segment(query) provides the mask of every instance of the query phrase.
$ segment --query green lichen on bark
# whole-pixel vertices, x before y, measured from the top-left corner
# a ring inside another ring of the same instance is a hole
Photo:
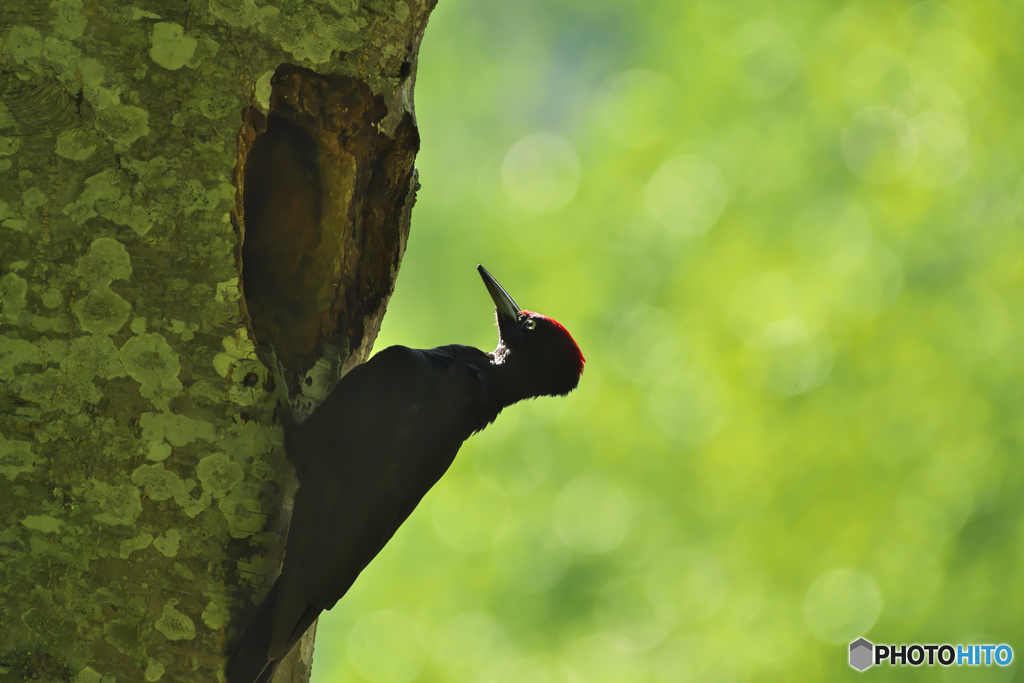
[[[147,3],[57,0],[4,7],[6,30],[0,34],[0,591],[0,667],[14,677],[94,682],[216,680],[232,614],[242,614],[276,567],[283,474],[288,470],[273,423],[268,371],[258,360],[241,308],[236,254],[239,239],[230,217],[236,202],[237,133],[243,106],[268,104],[270,75],[284,63],[356,79],[385,100],[389,112],[381,128],[390,135],[410,110],[416,51],[432,3],[334,0],[323,6],[285,1],[221,0]]]

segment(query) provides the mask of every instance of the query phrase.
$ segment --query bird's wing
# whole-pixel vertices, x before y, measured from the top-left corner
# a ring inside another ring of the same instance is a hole
[[[303,424],[297,426],[287,408],[281,418],[285,433],[286,452],[300,482],[304,482],[313,476],[309,469],[311,461],[326,460],[344,468],[359,460],[357,454],[376,445],[389,426],[401,421],[404,412],[421,401],[428,388],[429,364],[420,351],[401,346],[392,346],[376,354],[368,361],[354,368],[343,377],[325,400]]]
[[[434,405],[438,373],[422,352],[402,347],[390,347],[348,373],[292,439],[303,451],[287,453],[297,469],[301,487],[297,491],[274,617],[271,656],[291,640],[293,629],[308,605],[329,609],[346,591],[391,536],[406,498],[410,463],[404,461],[417,450],[413,435],[424,406]]]
[[[286,449],[300,480],[288,536],[282,572],[274,587],[274,605],[257,616],[272,623],[251,625],[246,632],[264,633],[268,661],[283,656],[305,628],[304,615],[331,608],[345,593],[450,464],[463,440],[474,430],[471,400],[480,379],[448,354],[391,346],[348,373],[303,426],[286,425]]]
[[[475,413],[479,411],[479,406],[473,406],[473,398],[478,395],[480,380],[478,374],[464,363],[455,362],[447,365],[443,374],[437,377],[432,389],[432,400],[426,405],[421,406],[420,423],[431,425],[450,425],[451,435],[447,443],[437,443],[431,448],[424,448],[428,457],[415,464],[418,468],[401,501],[392,527],[382,543],[382,548],[410,515],[424,496],[443,475],[451,465],[460,447],[480,418]]]

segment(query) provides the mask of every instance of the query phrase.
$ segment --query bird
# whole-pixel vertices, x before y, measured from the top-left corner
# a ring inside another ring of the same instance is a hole
[[[483,265],[476,266],[494,304],[499,340],[492,353],[463,345],[447,345],[425,350],[391,345],[345,375],[306,421],[298,425],[287,410],[282,411],[285,450],[299,480],[281,572],[226,658],[225,671],[228,683],[269,683],[278,665],[322,612],[335,606],[451,464],[464,441],[493,422],[504,408],[523,400],[544,396],[565,396],[578,386],[586,360],[570,332],[552,318],[521,308]]]

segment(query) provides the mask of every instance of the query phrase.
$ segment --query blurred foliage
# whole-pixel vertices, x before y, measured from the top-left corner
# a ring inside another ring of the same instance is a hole
[[[850,679],[846,645],[860,634],[881,643],[1007,643],[1023,647],[1021,407],[1022,221],[1022,103],[1024,19],[1020,5],[989,0],[938,3],[726,0],[641,2],[618,0],[441,0],[423,42],[416,93],[423,148],[418,160],[422,182],[405,263],[377,346],[470,343],[489,350],[496,342],[491,303],[473,267],[484,262],[522,306],[556,317],[574,334],[588,360],[580,388],[566,399],[543,399],[515,406],[465,445],[453,467],[340,604],[320,621],[313,682],[584,683]],[[876,680],[1010,680],[1017,662],[1005,669],[881,668],[865,673]]]

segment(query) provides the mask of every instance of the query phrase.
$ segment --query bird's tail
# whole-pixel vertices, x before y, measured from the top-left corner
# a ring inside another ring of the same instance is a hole
[[[244,630],[236,643],[229,649],[225,671],[228,683],[254,683],[265,680],[269,681],[277,665],[277,660],[271,660],[269,656],[274,610],[277,598],[279,586],[276,581],[271,590],[259,606],[256,613]],[[269,669],[269,676],[263,676]]]
[[[310,626],[315,622],[322,610],[309,605],[303,613],[292,632],[284,649],[277,658],[271,658],[269,654],[272,640],[273,622],[280,584],[276,580],[274,586],[259,606],[256,613],[234,646],[229,650],[225,670],[228,683],[269,683],[280,664]]]

